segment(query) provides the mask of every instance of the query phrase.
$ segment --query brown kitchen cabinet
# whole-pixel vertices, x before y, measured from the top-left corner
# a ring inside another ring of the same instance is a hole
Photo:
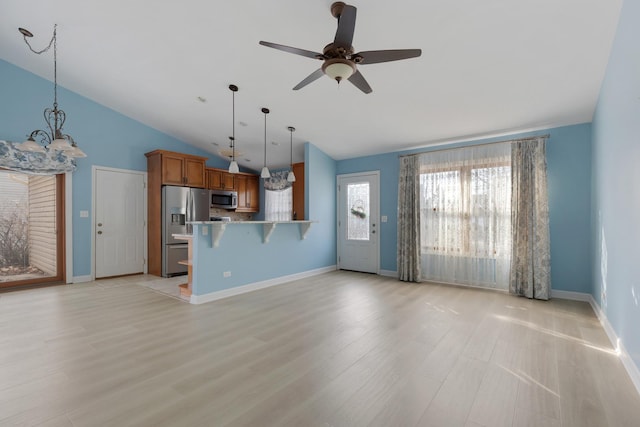
[[[304,220],[305,218],[305,181],[305,173],[304,162],[302,162],[293,164],[293,169],[296,179],[292,186],[293,198],[293,216],[294,220]]]
[[[206,158],[192,155],[162,150],[156,150],[145,154],[148,159],[148,173],[160,173],[162,185],[170,185],[183,186],[197,188],[206,188],[205,175],[205,164]],[[155,168],[152,172],[151,167]]]
[[[236,190],[235,178],[235,174],[228,173],[226,170],[210,168],[206,168],[206,180],[208,189],[221,190]]]
[[[163,185],[172,185],[205,188],[205,162],[207,158],[163,150],[156,150],[145,154],[147,158],[147,206],[148,273],[160,277],[162,273],[162,258],[161,213],[162,209],[161,192]]]
[[[235,212],[259,212],[259,177],[256,175],[240,173],[235,175],[236,190],[238,194],[238,206]]]

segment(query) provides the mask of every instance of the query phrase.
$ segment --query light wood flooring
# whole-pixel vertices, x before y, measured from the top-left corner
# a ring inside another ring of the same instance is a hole
[[[0,294],[0,426],[295,426],[536,426],[640,426],[640,398],[588,304],[563,300],[533,301],[497,292],[430,284],[410,284],[379,276],[346,272],[334,272],[198,306],[165,296],[141,284],[159,279],[149,275]]]

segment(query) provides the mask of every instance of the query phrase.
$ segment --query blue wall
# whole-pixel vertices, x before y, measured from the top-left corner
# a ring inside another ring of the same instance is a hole
[[[617,31],[593,121],[593,207],[592,228],[593,250],[593,296],[604,311],[612,327],[636,365],[640,369],[640,334],[637,329],[640,324],[640,265],[637,246],[640,240],[640,42],[640,0],[626,0],[623,5]]]
[[[194,271],[193,294],[202,295],[280,277],[322,268],[336,266],[336,187],[335,182],[336,162],[312,144],[305,143],[305,156],[306,194],[310,194],[308,219],[318,222],[312,225],[305,240],[301,240],[299,227],[295,224],[278,224],[272,234],[268,243],[263,243],[263,229],[261,224],[229,224],[220,241],[219,247],[212,247],[210,237],[195,239],[194,258],[198,266]],[[227,271],[231,272],[231,277],[224,278],[223,273]],[[194,232],[201,236],[198,226]]]
[[[337,254],[336,241],[336,161],[310,143],[305,143],[305,216],[311,220],[316,220],[320,223],[313,226],[321,238],[316,241],[315,247],[317,251],[313,256],[322,260],[322,265],[336,265]]]
[[[227,168],[226,161],[140,123],[77,94],[59,87],[58,99],[60,107],[67,113],[66,132],[73,136],[81,149],[87,154],[87,158],[77,160],[77,169],[73,175],[73,212],[69,212],[73,221],[73,276],[91,275],[91,231],[92,165],[146,171],[146,158],[143,153],[159,148],[209,157],[207,166]],[[54,84],[0,59],[0,139],[17,142],[24,141],[31,130],[40,129],[46,126],[42,115],[44,108],[52,106]],[[80,218],[79,213],[82,209],[90,212],[89,218]]]
[[[443,148],[449,148],[510,139],[518,137],[546,134],[550,134],[547,144],[547,153],[552,267],[552,289],[589,293],[591,288],[590,263],[590,199],[591,127],[589,123],[534,132],[453,144]],[[380,215],[388,215],[388,223],[381,223],[381,270],[396,271],[397,215],[397,191],[399,168],[399,155],[441,149],[442,146],[410,151],[378,155],[339,161],[337,165],[337,173],[342,174],[376,170],[380,171],[381,190],[380,199]]]

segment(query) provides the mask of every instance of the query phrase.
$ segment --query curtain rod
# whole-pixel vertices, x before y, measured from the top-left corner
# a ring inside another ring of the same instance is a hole
[[[543,135],[519,138],[517,138],[506,140],[476,144],[472,144],[464,146],[448,148],[444,148],[440,149],[424,151],[417,153],[401,155],[397,156],[400,157],[398,158],[415,156],[430,153],[451,150],[465,148],[482,146],[489,145],[505,143],[510,142],[531,140],[540,139],[540,138],[547,139],[551,136],[548,133]]]

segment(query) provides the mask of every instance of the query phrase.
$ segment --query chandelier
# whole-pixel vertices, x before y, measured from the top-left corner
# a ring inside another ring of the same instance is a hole
[[[19,150],[24,151],[47,153],[45,147],[50,151],[63,151],[67,156],[77,158],[86,157],[86,154],[78,147],[73,139],[70,135],[63,133],[63,126],[66,119],[66,115],[64,111],[58,108],[57,97],[57,25],[54,25],[53,35],[47,47],[39,51],[34,50],[28,41],[33,35],[30,31],[19,27],[19,31],[23,36],[26,44],[32,52],[39,55],[48,51],[53,45],[54,57],[54,97],[53,108],[46,108],[44,111],[44,118],[49,131],[39,129],[32,131],[29,135],[27,140],[21,143],[16,146]],[[37,137],[40,142],[35,142]]]

